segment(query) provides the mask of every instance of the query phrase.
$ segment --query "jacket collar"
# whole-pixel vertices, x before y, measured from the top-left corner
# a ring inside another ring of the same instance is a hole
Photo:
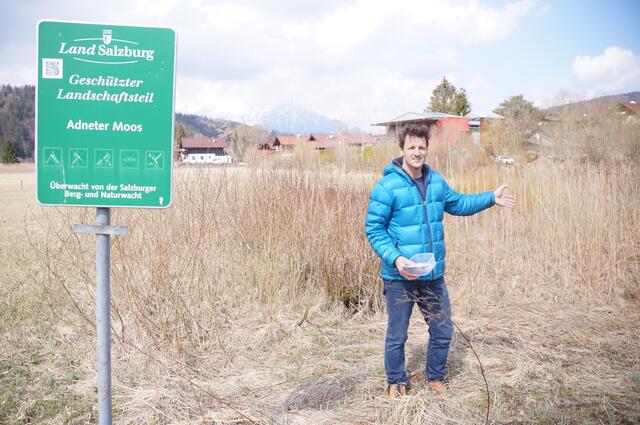
[[[393,160],[385,167],[383,175],[385,176],[392,173],[396,173],[406,180],[412,183],[412,179],[406,171],[402,168],[403,162],[403,157],[398,157]],[[430,167],[425,163],[422,168],[423,176],[427,176],[427,182],[430,177]]]

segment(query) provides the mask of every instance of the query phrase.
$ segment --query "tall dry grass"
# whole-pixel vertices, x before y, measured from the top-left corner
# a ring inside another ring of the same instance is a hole
[[[249,345],[265,352],[285,339],[294,344],[297,339],[325,344],[322,333],[299,335],[299,324],[320,317],[339,304],[352,313],[377,315],[384,305],[378,276],[379,262],[372,252],[363,232],[368,195],[383,166],[397,153],[392,144],[367,155],[361,150],[348,150],[324,161],[317,152],[295,152],[288,158],[265,159],[248,153],[246,168],[178,167],[175,174],[173,206],[165,211],[113,209],[112,224],[129,227],[129,235],[112,239],[112,297],[113,331],[121,354],[130,360],[132,369],[144,369],[147,374],[159,376],[169,370],[150,366],[155,360],[201,382],[234,374],[224,368]],[[493,190],[498,184],[507,184],[518,199],[518,207],[512,211],[496,208],[468,218],[446,217],[447,276],[457,318],[467,317],[492,306],[504,307],[523,302],[560,308],[573,303],[596,306],[640,302],[640,167],[632,161],[601,162],[539,160],[531,164],[508,167],[488,163],[482,154],[464,147],[431,150],[431,162],[460,193]],[[24,234],[33,235],[29,250],[21,253],[21,261],[37,260],[42,270],[31,275],[57,317],[84,326],[86,332],[94,332],[94,238],[70,233],[70,224],[94,222],[92,209],[48,209],[33,219],[36,224]],[[203,409],[192,380],[183,388],[164,394],[180,403],[165,403],[166,398],[138,399],[131,395],[120,401],[123,422],[145,420],[150,404],[166,422],[192,418]],[[425,404],[411,398],[401,410],[387,410],[377,421],[415,423],[418,417],[429,417]],[[458,412],[461,417],[478,417],[479,408]],[[253,330],[260,324],[270,324],[262,334]]]
[[[584,162],[597,163],[603,161],[621,160],[640,163],[640,121],[637,116],[629,116],[625,114],[618,114],[606,109],[585,116],[584,111],[579,109],[564,108],[558,120],[548,123],[544,126],[545,132],[555,142],[551,152],[555,155],[579,159]]]
[[[262,310],[273,313],[283,308],[302,318],[306,310],[319,303],[340,301],[354,308],[377,309],[381,306],[376,275],[376,262],[362,231],[368,185],[340,174],[324,173],[302,173],[295,171],[196,168],[179,170],[174,186],[175,194],[174,205],[166,211],[114,210],[111,223],[129,226],[130,235],[114,238],[112,244],[112,291],[117,335],[125,339],[131,327],[161,344],[186,345],[211,343],[220,319],[228,316],[230,311],[249,311],[259,304]],[[71,223],[94,221],[87,209],[52,210],[38,226],[48,229],[44,244],[32,242],[33,253],[44,262],[47,271],[40,281],[54,308],[65,314],[79,315],[92,325],[94,248],[92,239],[72,234],[68,230]]]

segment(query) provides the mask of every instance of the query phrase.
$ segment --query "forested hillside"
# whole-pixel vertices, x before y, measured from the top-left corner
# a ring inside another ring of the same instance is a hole
[[[15,87],[8,85],[3,85],[0,89],[0,142],[7,140],[13,140],[17,156],[21,158],[29,158],[33,157],[34,141],[35,115],[35,86],[28,85],[20,87]]]
[[[214,119],[198,115],[175,113],[175,124],[177,128],[179,124],[184,127],[186,136],[196,136],[215,137],[228,131],[236,128],[240,123],[228,120],[218,119]]]

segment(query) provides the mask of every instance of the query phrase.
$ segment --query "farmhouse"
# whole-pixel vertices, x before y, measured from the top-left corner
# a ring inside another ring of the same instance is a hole
[[[443,113],[427,111],[422,113],[410,112],[406,113],[386,122],[376,123],[371,125],[378,126],[385,126],[387,129],[387,136],[391,139],[395,139],[404,127],[410,124],[420,124],[429,125],[432,130],[430,141],[430,145],[451,145],[464,142],[470,139],[469,118]]]
[[[215,138],[201,137],[193,137],[183,138],[181,142],[182,150],[181,158],[183,162],[192,163],[231,163],[231,159],[226,150],[229,146],[230,135],[220,135]]]

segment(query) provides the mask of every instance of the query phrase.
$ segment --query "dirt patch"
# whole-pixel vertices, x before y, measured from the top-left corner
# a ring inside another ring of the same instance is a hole
[[[283,409],[288,410],[316,409],[333,407],[344,402],[351,393],[353,393],[355,384],[362,382],[366,379],[366,375],[354,375],[352,376],[339,376],[320,380],[298,386],[287,398],[283,404]]]

